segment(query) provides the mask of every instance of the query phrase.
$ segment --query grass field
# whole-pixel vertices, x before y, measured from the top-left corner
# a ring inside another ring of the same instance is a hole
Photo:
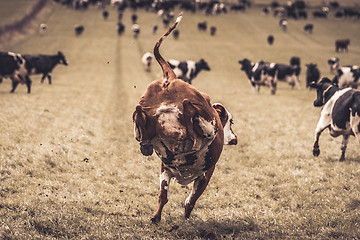
[[[157,206],[160,160],[155,155],[146,158],[140,154],[138,142],[133,137],[132,114],[139,99],[151,81],[161,76],[160,67],[155,64],[150,73],[145,72],[140,60],[144,51],[151,51],[157,39],[165,29],[161,27],[157,35],[153,35],[151,28],[154,23],[161,25],[161,19],[152,13],[139,10],[140,37],[135,41],[130,31],[131,10],[124,13],[125,35],[117,37],[115,9],[109,7],[110,19],[103,21],[100,10],[92,7],[86,11],[75,11],[53,3],[48,13],[36,21],[47,22],[48,31],[42,35],[36,32],[26,37],[10,42],[1,51],[54,54],[60,49],[66,56],[70,66],[59,65],[53,72],[53,84],[40,84],[40,76],[33,76],[32,94],[27,94],[25,85],[20,85],[14,94],[10,94],[11,84],[7,78],[0,86],[0,239],[317,239],[360,239],[360,155],[358,143],[351,137],[345,162],[339,162],[341,139],[333,139],[324,131],[320,141],[321,155],[316,158],[312,156],[313,134],[321,111],[312,106],[316,93],[304,88],[305,63],[317,63],[323,76],[331,76],[327,64],[328,57],[339,56],[342,65],[360,63],[360,43],[359,20],[338,20],[331,17],[327,20],[289,21],[288,32],[282,32],[278,25],[279,19],[262,15],[260,8],[251,8],[247,12],[207,17],[202,14],[185,13],[179,26],[180,38],[175,41],[171,35],[165,40],[160,50],[165,58],[198,60],[204,57],[211,67],[211,72],[203,72],[192,82],[196,88],[210,95],[212,102],[221,102],[232,112],[235,123],[233,129],[238,137],[238,146],[225,146],[210,184],[197,203],[189,220],[184,220],[183,204],[192,186],[183,187],[174,182],[170,187],[169,203],[165,206],[161,223],[155,226],[149,221]],[[302,90],[292,90],[284,83],[279,83],[277,94],[272,96],[269,89],[263,88],[258,96],[253,94],[249,83],[237,62],[243,58],[288,63],[291,56],[300,56],[302,63]],[[218,33],[212,38],[208,32],[197,32],[196,23],[203,20],[218,27]],[[338,38],[351,38],[349,53],[335,53],[334,42]],[[85,24],[83,36],[74,37],[73,24]],[[304,34],[303,26],[308,22],[313,22],[315,26],[313,35]],[[270,33],[275,36],[274,46],[268,46],[265,39]]]

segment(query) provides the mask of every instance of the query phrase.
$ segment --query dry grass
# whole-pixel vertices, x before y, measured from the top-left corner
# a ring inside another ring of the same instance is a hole
[[[9,94],[11,81],[5,80],[0,86],[0,239],[235,239],[360,239],[360,165],[358,145],[351,137],[345,162],[338,162],[341,139],[332,139],[325,132],[320,140],[321,156],[315,159],[311,154],[314,129],[321,110],[311,107],[316,93],[305,89],[292,91],[286,84],[280,82],[277,96],[271,96],[268,89],[262,89],[260,95],[253,95],[248,82],[237,61],[245,57],[255,61],[262,59],[287,63],[292,55],[300,55],[303,65],[310,61],[317,62],[323,75],[329,75],[325,60],[334,54],[333,40],[339,36],[351,37],[350,53],[339,54],[342,64],[359,63],[360,41],[357,21],[340,21],[334,19],[315,21],[315,32],[311,37],[303,33],[304,21],[290,22],[287,34],[278,29],[277,19],[260,15],[260,9],[251,9],[247,13],[208,17],[186,13],[180,26],[180,38],[177,42],[170,36],[160,49],[166,58],[199,60],[202,56],[208,61],[213,71],[201,73],[193,84],[200,90],[209,94],[214,102],[223,102],[235,117],[234,129],[239,139],[238,145],[225,147],[209,186],[198,202],[189,221],[183,218],[183,203],[190,190],[190,186],[182,187],[174,182],[170,187],[170,201],[165,207],[162,223],[153,226],[149,220],[157,206],[158,180],[160,160],[156,156],[142,157],[138,144],[133,137],[131,116],[135,106],[149,82],[160,76],[160,69],[156,64],[150,74],[144,71],[139,59],[143,52],[151,50],[158,36],[150,34],[153,22],[160,24],[160,19],[150,13],[139,11],[139,22],[143,29],[138,40],[134,40],[130,32],[130,10],[125,13],[126,34],[120,38],[116,34],[116,19],[114,9],[110,9],[110,20],[103,21],[99,10],[92,8],[85,12],[76,12],[56,4],[47,21],[49,28],[46,35],[34,34],[25,39],[11,43],[4,49],[24,53],[54,53],[62,49],[71,64],[67,67],[58,66],[53,73],[53,85],[40,84],[40,76],[34,77],[32,93],[27,95],[25,86],[19,86],[14,94]],[[206,33],[197,33],[195,22],[205,20],[218,26],[218,35],[212,38]],[[76,38],[73,33],[73,24],[86,24],[83,36]],[[266,46],[266,36],[270,33],[275,34],[275,46]]]

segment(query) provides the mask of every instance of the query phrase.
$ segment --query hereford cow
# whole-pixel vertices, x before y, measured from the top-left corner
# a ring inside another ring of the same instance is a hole
[[[190,84],[191,84],[193,79],[199,74],[199,72],[203,70],[210,71],[210,68],[208,64],[204,59],[200,59],[200,60],[196,62],[191,60],[185,61],[181,61],[172,59],[168,61],[168,63],[175,73],[177,77],[177,78],[181,79]]]
[[[342,51],[346,51],[347,53],[348,49],[348,45],[350,44],[350,39],[339,39],[335,41],[335,46],[336,52],[339,52],[340,50]]]
[[[349,88],[341,89],[333,85],[333,83],[328,78],[324,78],[318,83],[314,83],[310,86],[317,89],[317,98],[314,102],[314,107],[323,107],[321,113],[315,132],[315,139],[313,147],[313,155],[317,157],[320,153],[319,144],[319,138],[321,134],[325,129],[329,128],[331,137],[343,136],[341,148],[342,152],[339,161],[345,161],[345,153],[349,138],[350,135],[354,135],[360,144],[360,91]]]
[[[339,58],[335,57],[331,57],[333,58],[328,59],[328,64],[330,68],[330,72],[334,74],[336,74],[338,69],[339,69]]]
[[[319,81],[320,77],[320,72],[318,68],[317,69],[317,64],[309,63],[310,64],[306,64],[307,69],[306,74],[306,87],[309,88],[311,83],[317,83]]]
[[[159,53],[159,48],[162,42],[181,21],[181,13],[175,23],[157,42],[154,48],[154,56],[161,66],[163,73],[163,79],[154,81],[150,84],[141,98],[133,114],[134,130],[135,137],[140,143],[141,153],[146,156],[151,156],[154,150],[161,160],[160,189],[158,209],[151,219],[154,224],[160,222],[163,208],[168,201],[169,184],[172,178],[176,179],[179,184],[186,185],[194,181],[193,189],[185,202],[185,217],[189,218],[197,200],[207,187],[223,148],[225,136],[224,132],[230,129],[226,125],[231,123],[228,112],[219,104],[211,105],[209,96],[200,92],[190,84],[176,78],[175,74],[168,64]],[[232,135],[233,139],[228,144],[236,144],[236,136]]]
[[[12,88],[11,93],[13,93],[18,85],[19,83],[24,84],[26,84],[27,88],[27,92],[30,93],[31,91],[31,83],[32,83],[25,66],[26,63],[24,58],[19,54],[16,54],[12,52],[0,52],[0,79],[9,77],[12,81]]]
[[[250,60],[245,58],[245,59],[239,61],[238,63],[242,65],[241,70],[245,72],[253,88],[253,92],[258,94],[260,90],[260,86],[266,86],[271,88],[271,94],[275,94],[276,92],[276,88],[277,84],[275,80],[277,79],[273,78],[269,81],[267,70],[268,70],[268,64],[262,61],[259,62],[254,64]]]
[[[337,74],[336,75],[332,81],[336,86],[337,84],[339,88],[351,87],[356,89],[358,87],[359,83],[360,71],[359,66],[355,65],[351,66],[347,66],[341,67],[337,70]]]
[[[49,84],[53,83],[51,81],[52,77],[51,75],[53,70],[58,64],[62,64],[66,66],[68,65],[68,63],[64,55],[61,51],[58,51],[58,53],[54,55],[23,55],[24,59],[26,60],[26,64],[25,65],[27,70],[30,75],[37,74],[42,74],[41,83],[43,83],[45,78],[47,77],[48,78],[48,82]]]

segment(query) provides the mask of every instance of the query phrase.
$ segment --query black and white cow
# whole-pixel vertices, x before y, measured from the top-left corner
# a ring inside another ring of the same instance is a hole
[[[30,93],[31,91],[31,83],[32,83],[25,66],[25,59],[19,54],[18,54],[11,52],[0,52],[0,79],[9,77],[12,81],[12,88],[11,93],[13,93],[18,85],[19,83],[24,84],[26,84],[27,88],[27,92]]]
[[[335,85],[338,85],[339,88],[351,87],[356,89],[360,83],[359,84],[360,71],[359,66],[355,65],[351,66],[344,66],[339,68],[336,75],[332,80]]]
[[[142,57],[141,60],[144,66],[146,71],[149,72],[151,71],[151,67],[154,57],[154,55],[150,52],[145,52]]]
[[[317,98],[314,102],[314,107],[323,107],[321,113],[315,132],[315,140],[313,146],[313,155],[318,157],[320,153],[319,144],[319,138],[321,134],[325,129],[329,128],[331,137],[343,136],[343,140],[342,140],[340,161],[345,161],[345,153],[350,135],[354,135],[360,145],[360,91],[351,88],[341,89],[336,86],[327,78],[323,78],[319,83],[314,83],[310,86],[317,89]]]
[[[75,35],[78,36],[79,36],[84,32],[85,28],[83,25],[76,24],[74,27]]]
[[[42,84],[47,76],[49,84],[51,84],[51,78],[52,80],[51,74],[53,70],[57,64],[62,64],[66,66],[68,65],[68,63],[64,55],[61,51],[58,51],[58,53],[54,55],[42,55],[44,54],[36,55],[23,55],[24,58],[26,62],[25,66],[29,75],[40,74],[42,74],[41,81]]]
[[[300,84],[299,75],[297,75],[298,71],[298,69],[286,64],[272,63],[270,63],[267,71],[268,75],[269,81],[275,81],[273,82],[282,81],[286,81],[292,88],[296,85],[299,90],[300,88]]]
[[[210,70],[210,68],[207,62],[203,59],[201,59],[197,62],[189,60],[187,61],[181,61],[172,59],[168,61],[168,62],[170,66],[173,70],[177,77],[191,84],[193,79],[198,75],[201,70],[211,71]]]
[[[276,89],[277,83],[275,78],[269,79],[268,76],[268,66],[265,62],[261,61],[257,63],[253,63],[248,59],[244,58],[246,59],[240,60],[237,62],[242,65],[241,70],[245,72],[253,88],[253,92],[258,94],[260,90],[260,86],[267,86],[271,88],[271,94],[275,94],[276,93]]]
[[[307,64],[306,65],[307,69],[306,74],[306,87],[309,88],[311,83],[317,83],[319,80],[321,75],[319,69],[317,68],[317,64],[311,63]]]
[[[312,34],[314,26],[313,24],[309,23],[304,26],[304,31],[310,34]]]
[[[339,69],[339,58],[335,57],[331,57],[333,58],[328,59],[328,64],[330,68],[330,72],[334,74],[336,74],[338,69]]]

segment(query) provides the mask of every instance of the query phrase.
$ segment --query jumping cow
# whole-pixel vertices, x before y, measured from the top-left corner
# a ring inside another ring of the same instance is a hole
[[[26,60],[26,64],[25,65],[29,75],[40,74],[42,74],[41,81],[42,84],[47,76],[48,80],[48,83],[51,84],[52,77],[51,74],[53,70],[57,64],[62,64],[66,66],[68,65],[68,63],[64,55],[61,51],[58,51],[58,53],[54,55],[23,55],[24,59]]]
[[[191,60],[185,61],[181,61],[172,59],[168,61],[168,63],[175,73],[177,77],[181,79],[190,84],[191,84],[193,79],[199,74],[199,72],[203,70],[210,71],[210,68],[208,64],[204,59],[200,59],[200,60],[196,62]]]
[[[30,93],[31,91],[31,83],[32,83],[25,66],[25,59],[19,54],[18,54],[11,52],[0,52],[0,79],[9,77],[12,81],[12,88],[11,93],[13,93],[18,85],[19,83],[24,84],[26,84],[27,88],[27,92]]]
[[[223,107],[217,104],[212,106],[208,95],[200,92],[191,85],[177,78],[174,72],[160,54],[159,49],[162,42],[181,21],[181,13],[175,23],[156,43],[154,49],[154,55],[163,70],[163,78],[152,82],[148,87],[139,102],[133,114],[134,132],[136,140],[140,142],[141,153],[146,156],[151,156],[154,150],[161,160],[160,177],[160,189],[158,209],[151,219],[154,224],[160,222],[163,208],[168,201],[168,192],[171,179],[175,178],[179,184],[184,185],[194,182],[193,188],[185,203],[185,218],[189,218],[196,202],[206,188],[215,169],[215,165],[221,154],[224,143],[225,131],[230,130],[225,126],[232,123],[224,119],[228,112]],[[236,144],[236,140],[231,140],[229,144]]]
[[[321,113],[315,132],[315,139],[313,147],[313,155],[318,157],[320,153],[319,144],[319,138],[321,134],[325,129],[329,128],[331,137],[343,136],[341,151],[340,161],[345,161],[345,153],[350,135],[354,135],[360,145],[360,91],[349,88],[341,89],[336,86],[327,78],[323,78],[320,82],[311,84],[311,86],[317,90],[317,98],[314,102],[314,107],[323,107]]]

